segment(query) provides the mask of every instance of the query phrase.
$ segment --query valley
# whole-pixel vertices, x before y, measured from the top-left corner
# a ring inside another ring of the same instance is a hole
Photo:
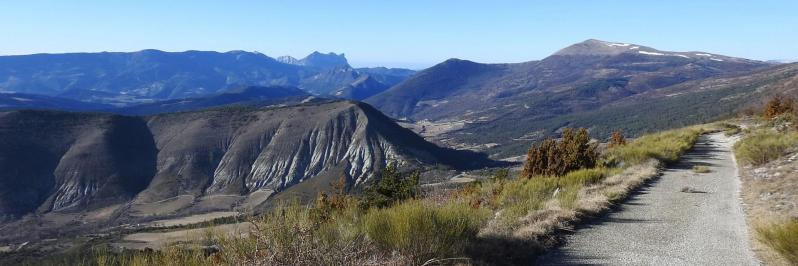
[[[794,95],[798,89],[798,64],[777,64],[704,52],[670,52],[635,44],[591,39],[568,46],[536,62],[486,64],[452,58],[423,70],[378,67],[354,68],[342,54],[313,52],[305,58],[271,57],[255,52],[165,52],[152,49],[129,53],[43,54],[0,57],[0,251],[0,265],[52,253],[54,259],[101,247],[115,259],[195,256],[194,252],[229,255],[229,264],[250,263],[227,251],[253,237],[268,242],[281,235],[297,249],[318,250],[312,262],[351,264],[392,261],[398,264],[416,264],[448,256],[464,256],[472,263],[525,264],[551,251],[546,264],[590,262],[596,239],[628,238],[622,227],[646,223],[634,206],[617,212],[615,203],[638,204],[640,190],[661,183],[668,185],[655,193],[657,210],[685,210],[679,201],[671,201],[674,187],[703,180],[681,180],[690,170],[679,165],[696,164],[709,145],[719,161],[708,162],[715,183],[732,177],[729,139],[719,135],[727,128],[717,120],[757,116],[764,105],[775,97]],[[562,168],[558,152],[576,152],[584,165],[556,174],[531,173],[530,156]],[[305,259],[280,245],[255,249],[263,263],[287,264],[265,258]],[[533,157],[534,148],[561,142],[583,127],[579,145],[547,150],[551,155]],[[734,249],[748,251],[742,213],[734,212]],[[602,217],[633,216],[633,223],[604,223],[591,232],[578,227]],[[735,187],[699,183],[725,189],[712,204],[734,205]],[[422,213],[436,218],[435,229],[403,225]],[[633,250],[643,244],[619,241],[617,246],[599,244],[609,259],[620,249]],[[382,235],[388,227],[419,231],[392,239]],[[423,240],[431,251],[422,251],[396,243],[414,243]],[[629,255],[641,263],[654,260],[643,251]],[[670,223],[658,223],[666,236],[678,235]],[[746,263],[757,260],[750,254],[733,262]],[[692,217],[712,212],[694,208]],[[701,220],[703,230],[718,225]],[[562,234],[573,229],[581,230],[570,237]],[[687,251],[679,250],[668,258],[677,258]],[[698,257],[728,257],[717,253]],[[681,216],[661,220],[690,220]],[[328,233],[332,239],[315,239]]]

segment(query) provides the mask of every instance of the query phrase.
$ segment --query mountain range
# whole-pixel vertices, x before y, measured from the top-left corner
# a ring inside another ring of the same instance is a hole
[[[489,143],[500,156],[521,155],[530,143],[554,132],[567,124],[543,128],[539,122],[570,114],[589,112],[614,104],[624,102],[632,96],[694,80],[748,73],[774,66],[769,63],[702,52],[669,52],[634,44],[601,41],[591,39],[565,48],[539,61],[508,64],[483,64],[465,60],[451,59],[419,72],[396,86],[364,100],[388,115],[400,119],[453,125],[450,130],[441,133],[436,139],[454,147],[468,147]],[[595,132],[601,135],[606,132]]]
[[[311,94],[334,97],[329,94],[333,91],[356,82],[365,75],[371,76],[385,88],[392,86],[412,74],[412,70],[401,69],[367,68],[354,69],[350,66],[343,54],[324,54],[315,52],[300,60],[277,60],[258,52],[232,51],[223,53],[204,51],[168,52],[156,50],[144,50],[130,53],[117,52],[21,55],[17,56],[0,56],[0,92],[35,94],[95,103],[110,104],[120,106],[164,100],[201,97],[220,93],[232,88],[244,86],[290,86],[299,88]]]

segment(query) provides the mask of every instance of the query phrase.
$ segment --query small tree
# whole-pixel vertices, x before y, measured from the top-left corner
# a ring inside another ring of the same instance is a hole
[[[793,111],[793,100],[789,98],[785,98],[781,96],[776,96],[769,100],[766,104],[762,112],[763,117],[767,119],[771,119],[783,114]]]
[[[332,190],[331,195],[323,191],[318,193],[316,198],[314,207],[311,213],[311,218],[315,219],[318,222],[322,222],[327,220],[332,216],[333,212],[347,208],[349,202],[354,199],[347,193],[347,177],[345,173],[341,173],[339,179],[330,183]]]
[[[319,192],[316,198],[313,208],[310,213],[310,217],[314,222],[319,223],[329,220],[331,216],[333,209],[331,203],[330,205],[329,196],[324,192]]]
[[[365,191],[365,197],[364,204],[370,207],[387,207],[397,202],[408,199],[415,198],[418,192],[418,186],[420,175],[419,171],[415,171],[403,178],[398,171],[397,167],[393,164],[388,164],[381,172],[380,179],[374,184],[368,187]]]
[[[564,128],[560,142],[551,138],[547,138],[538,145],[533,144],[528,153],[522,174],[523,177],[530,178],[534,176],[540,175],[561,176],[571,171],[586,168],[594,167],[599,156],[596,144],[590,142],[590,137],[586,128],[580,128],[577,132],[570,128]]]
[[[626,140],[622,133],[618,130],[617,130],[613,132],[608,145],[609,148],[625,145],[626,144]]]

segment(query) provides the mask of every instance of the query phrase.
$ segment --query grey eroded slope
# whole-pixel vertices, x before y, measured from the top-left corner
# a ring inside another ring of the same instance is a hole
[[[145,117],[92,113],[78,113],[47,111],[24,111],[0,112],[0,218],[12,218],[31,213],[89,210],[120,203],[153,203],[180,196],[195,198],[217,195],[245,196],[263,189],[280,192],[300,183],[322,176],[339,176],[344,172],[352,185],[360,185],[375,177],[386,162],[393,161],[405,166],[416,168],[446,166],[454,168],[477,167],[489,161],[483,155],[441,148],[401,127],[372,107],[359,102],[337,101],[276,108],[230,107],[201,111],[164,114]]]
[[[746,225],[739,197],[740,183],[736,165],[730,151],[731,140],[718,133],[701,138],[695,148],[683,157],[683,161],[667,168],[662,176],[622,205],[619,210],[608,215],[566,237],[566,245],[541,259],[540,264],[547,265],[758,265],[749,245]],[[711,169],[711,173],[697,174],[690,169],[695,165],[706,165]],[[682,192],[684,186],[696,190],[690,193]]]
[[[145,123],[139,118],[99,114],[85,114],[44,111],[17,111],[0,114],[0,218],[22,214],[37,210],[42,211],[71,209],[77,207],[93,207],[117,203],[127,200],[146,187],[155,171],[155,146]]]

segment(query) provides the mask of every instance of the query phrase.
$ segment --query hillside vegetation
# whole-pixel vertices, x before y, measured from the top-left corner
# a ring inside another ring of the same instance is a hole
[[[267,213],[251,219],[254,231],[234,237],[217,235],[202,241],[205,248],[200,249],[177,246],[154,252],[141,252],[130,255],[118,255],[112,252],[99,252],[91,258],[101,265],[137,264],[186,265],[330,265],[465,263],[515,263],[532,258],[553,244],[551,236],[557,229],[575,222],[586,214],[607,210],[612,202],[623,198],[633,189],[656,174],[657,160],[674,160],[692,146],[702,130],[698,128],[685,128],[643,137],[608,149],[598,158],[599,162],[559,175],[543,175],[524,173],[512,178],[507,171],[497,171],[493,177],[473,183],[458,189],[437,191],[424,195],[407,185],[412,183],[413,175],[401,174],[389,169],[375,186],[382,197],[357,197],[347,194],[341,185],[334,185],[338,190],[331,195],[321,194],[315,204],[304,206],[294,203],[282,203]],[[590,149],[567,149],[555,156],[582,156],[594,151]],[[371,198],[380,198],[380,204],[370,204]],[[563,146],[562,141],[547,140]]]
[[[763,244],[766,248],[758,253],[768,265],[794,265],[798,263],[798,208],[793,207],[798,195],[798,175],[795,170],[798,164],[794,162],[795,153],[798,152],[798,108],[792,99],[776,95],[763,105],[759,119],[756,124],[741,132],[743,136],[734,146],[736,159],[743,164],[743,193],[748,209],[749,217],[754,228],[755,236],[759,243]]]
[[[532,142],[540,141],[543,137],[556,134],[563,127],[587,127],[595,138],[608,138],[614,130],[620,130],[630,136],[640,136],[647,133],[705,123],[733,117],[742,112],[759,105],[775,93],[790,95],[796,95],[795,84],[798,80],[798,63],[778,66],[754,73],[730,77],[711,78],[677,85],[639,94],[616,103],[605,105],[598,109],[553,116],[540,116],[525,114],[510,114],[491,121],[471,123],[463,129],[448,133],[440,138],[454,138],[457,142],[468,143],[497,143],[502,144],[486,150],[491,154],[496,154],[500,157],[523,154]]]

